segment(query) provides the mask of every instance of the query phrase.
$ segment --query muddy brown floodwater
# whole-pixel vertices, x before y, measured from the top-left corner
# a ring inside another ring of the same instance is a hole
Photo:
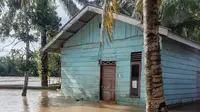
[[[3,85],[23,85],[24,81],[24,77],[1,77],[0,75],[0,86]],[[38,86],[36,87],[41,86],[41,79],[38,77],[29,77],[29,84],[27,85],[32,86]],[[59,77],[49,77],[48,80],[49,84],[54,84],[59,83],[60,79]]]
[[[0,112],[144,112],[144,109],[140,108],[136,108],[129,106],[122,106],[114,104],[98,103],[92,103],[81,101],[74,101],[64,98],[60,92],[47,90],[28,90],[27,97],[22,97],[21,94],[21,90],[14,90],[8,89],[10,90],[4,89],[0,89]],[[200,103],[199,103],[188,106],[184,106],[180,108],[176,108],[169,111],[170,112],[200,112]]]
[[[127,106],[117,106],[113,104],[96,103],[92,103],[81,101],[74,101],[64,98],[60,92],[47,90],[28,90],[27,97],[22,97],[21,94],[21,90],[14,90],[0,89],[0,112],[133,112],[134,110],[138,110],[135,112],[144,112],[143,109],[129,107]]]

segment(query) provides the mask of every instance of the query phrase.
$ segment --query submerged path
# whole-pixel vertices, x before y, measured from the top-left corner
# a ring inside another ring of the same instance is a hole
[[[0,105],[0,112],[144,112],[144,109],[140,108],[136,108],[129,106],[122,106],[114,104],[96,103],[92,103],[81,101],[74,101],[64,98],[60,92],[47,90],[28,90],[27,97],[22,97],[21,94],[21,90],[4,89],[0,89],[0,100],[1,98]],[[200,102],[198,103],[184,106],[177,108],[172,109],[168,112],[200,112]]]

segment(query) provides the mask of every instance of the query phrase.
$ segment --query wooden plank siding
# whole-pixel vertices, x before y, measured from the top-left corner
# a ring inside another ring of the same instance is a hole
[[[193,48],[167,38],[163,38],[162,41],[162,63],[163,75],[164,87],[165,97],[168,105],[169,104],[183,103],[185,102],[194,101],[200,99],[200,94],[197,82],[197,77],[200,65],[200,56],[198,51]]]
[[[116,61],[116,102],[119,104],[139,106],[145,107],[145,89],[144,66],[143,36],[141,29],[136,26],[131,25],[120,21],[119,20],[115,20],[113,32],[113,42],[109,44],[105,44],[102,49],[101,53],[99,47],[100,35],[100,31],[99,24],[101,23],[101,19],[100,15],[97,15],[78,31],[78,32],[65,42],[64,46],[61,51],[61,66],[62,84],[61,89],[65,96],[69,96],[76,99],[80,99],[81,98],[89,100],[93,100],[98,101],[100,93],[100,75],[99,55],[100,53],[102,61]],[[167,104],[173,104],[197,100],[200,98],[200,87],[199,78],[197,81],[197,77],[200,78],[199,70],[200,64],[200,53],[195,49],[170,39],[164,36],[161,40],[161,46],[162,66],[163,72],[164,90]],[[130,66],[131,52],[139,52],[140,50],[142,53],[142,62],[140,92],[140,98],[130,98],[129,94],[130,92]],[[106,32],[103,36],[107,36]]]
[[[62,84],[61,88],[62,88],[63,93],[67,96],[78,99],[81,98],[98,101],[99,99],[100,72],[99,59],[99,52],[100,30],[99,25],[101,22],[101,16],[96,16],[90,21],[80,30],[71,38],[66,42],[65,41],[64,47],[61,52]],[[131,52],[135,52],[142,51],[143,56],[143,42],[142,33],[141,29],[140,29],[135,26],[130,25],[120,21],[115,20],[115,26],[113,30],[113,38],[114,38],[113,42],[109,44],[105,44],[102,49],[101,56],[102,61],[117,61],[116,70],[116,101],[118,104],[122,104],[140,106],[145,106],[145,97],[144,80],[143,61],[142,59],[141,81],[144,83],[141,83],[141,89],[140,98],[129,98],[130,88],[130,60]],[[105,36],[107,36],[105,32]]]

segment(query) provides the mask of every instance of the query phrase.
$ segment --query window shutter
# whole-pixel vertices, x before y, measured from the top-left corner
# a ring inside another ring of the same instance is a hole
[[[131,53],[131,62],[141,62],[142,53],[140,52],[135,52]]]

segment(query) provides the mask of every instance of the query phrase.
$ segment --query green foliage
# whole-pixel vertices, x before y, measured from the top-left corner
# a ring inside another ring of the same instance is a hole
[[[49,53],[48,56],[48,61],[49,59],[48,64],[48,76],[53,76],[52,72],[53,73],[57,75],[53,75],[56,76],[60,76],[61,63],[60,62],[60,55],[58,54],[53,53]],[[37,61],[36,59],[37,63],[37,71],[40,77],[41,77],[42,71],[40,70],[42,70],[40,53],[39,51],[36,51],[35,55],[36,54]]]
[[[194,40],[200,42],[199,39],[200,41],[200,1],[198,0],[162,0],[161,10],[160,9],[161,15],[160,14],[161,20],[161,24],[169,28],[174,32],[175,32],[192,40]],[[141,11],[142,5],[142,0],[137,0],[137,4],[136,9],[140,9]]]
[[[54,72],[54,76],[60,76],[61,73],[60,72],[61,69],[60,56],[59,54],[51,53],[49,53],[48,56],[48,60],[52,60],[50,61],[48,61],[48,70],[49,74],[52,74],[53,76],[52,72],[53,74]]]
[[[15,0],[6,0],[5,2],[7,9],[2,15],[0,18],[0,32],[1,38],[10,36],[8,37],[18,38],[18,40],[25,42],[27,41],[25,40],[32,42],[37,42],[38,40],[34,33],[31,33],[30,30],[34,28],[33,27],[31,23],[31,18],[28,16],[31,12],[31,10],[29,6],[28,7],[27,5],[25,10],[22,6],[21,8],[21,2],[19,2]]]
[[[165,0],[164,4],[162,5],[164,6],[163,11],[162,24],[167,27],[169,27],[173,31],[186,37],[193,40],[199,41],[200,37],[200,1],[198,0]]]
[[[56,10],[56,6],[54,5],[55,3],[50,0],[38,0],[38,3],[37,1],[30,7],[33,9],[31,13],[30,12],[30,16],[32,20],[32,23],[35,27],[36,25],[37,30],[39,30],[39,31],[44,28],[47,30],[50,29],[56,29],[58,30],[61,25],[60,22],[61,20],[62,19],[57,16],[57,12],[54,10]]]
[[[33,25],[37,27],[35,28],[40,32],[41,36],[41,47],[43,47],[46,43],[47,39],[52,38],[56,34],[58,30],[61,25],[60,22],[61,20],[62,19],[57,16],[57,12],[55,11],[56,7],[53,3],[52,1],[42,0],[34,3],[36,4],[31,7],[34,9],[31,15]],[[41,66],[48,66],[47,69],[48,73],[47,73],[49,77],[51,74],[52,68],[49,67],[53,65],[47,63],[47,65],[45,64],[42,65],[42,62],[46,62],[46,60],[40,56],[44,55],[42,54],[44,53],[38,52],[37,56],[38,58],[38,73],[40,77],[46,74],[42,74],[42,68],[46,68]],[[47,62],[51,62],[55,60],[50,60]],[[51,56],[47,57],[50,58],[51,58]],[[54,68],[56,68],[55,66]]]
[[[25,61],[24,52],[22,50],[12,49],[10,53],[11,54],[10,56],[0,57],[0,76],[22,76],[24,75],[25,67],[26,69]],[[30,75],[35,76],[37,76],[37,64],[36,59],[34,55],[36,54],[32,53],[31,54],[30,63],[29,65],[31,66],[29,66],[31,73]]]
[[[54,4],[54,1],[48,0],[50,1],[45,0],[41,0],[39,1],[35,1],[35,4],[30,7],[33,9],[30,15],[31,19],[32,19],[32,23],[40,34],[41,34],[41,38],[42,42],[41,43],[41,47],[45,44],[46,44],[46,40],[49,40],[53,38],[58,31],[60,26],[61,26],[60,22],[61,20],[62,19],[57,16],[57,12],[55,11],[56,7]],[[44,66],[48,66],[48,76],[50,76],[52,72],[53,71],[58,73],[60,70],[60,69],[59,65],[56,64],[57,62],[54,62],[58,55],[54,55],[50,54],[48,56],[49,62],[48,60],[48,65],[44,65]],[[41,57],[42,53],[38,51],[36,54],[37,54],[37,63],[38,73],[41,77],[42,73],[42,61],[43,61]],[[56,60],[59,62],[61,60]],[[45,43],[43,43],[44,41]]]
[[[0,15],[1,13],[1,12],[5,4],[3,0],[1,0],[0,3]]]
[[[40,33],[41,35],[41,40],[47,39],[41,34],[45,34],[49,40],[56,34],[61,24],[60,23],[61,18],[57,17],[57,12],[54,10],[56,9],[55,2],[54,0],[33,0],[29,1],[23,0],[5,0],[5,1],[1,3],[5,3],[8,9],[0,18],[1,19],[0,24],[0,35],[3,37],[9,36],[10,37],[16,38],[21,41],[25,42],[29,41],[30,42],[37,42],[38,40],[38,35],[36,34]],[[29,60],[29,66],[24,66],[19,69],[21,70],[27,67],[31,69],[32,65],[36,65],[35,69],[34,70],[38,71],[40,75],[41,69],[41,62],[39,54],[37,54],[41,52],[38,51],[32,55]],[[53,66],[49,68],[57,68],[53,65],[50,66]],[[32,57],[35,59],[37,59],[37,61],[33,61]],[[42,32],[45,30],[47,32]],[[24,63],[24,59],[22,62]],[[34,64],[31,63],[34,62]]]
[[[74,16],[77,12],[79,12],[80,9],[78,7],[73,1],[74,0],[58,0],[62,3],[62,7],[63,6],[70,17]]]
[[[36,51],[35,55],[36,53],[37,63],[37,72],[40,77],[41,77],[42,72],[41,74],[42,69],[41,62],[40,58],[41,60],[40,53],[41,52],[37,51]]]
[[[24,72],[26,67],[25,63],[25,59],[23,50],[12,49],[9,56],[0,57],[0,76],[24,76]],[[38,51],[34,52],[29,53],[31,54],[29,62],[29,68],[31,72],[30,76],[41,76],[41,67],[40,52]],[[48,55],[48,59],[52,61],[48,61],[48,67],[49,65],[48,72],[48,76],[60,76],[60,56],[59,54],[49,53]]]
[[[136,1],[134,0],[118,0],[119,6],[119,12],[128,16],[132,16],[133,12],[133,10],[135,7]]]

